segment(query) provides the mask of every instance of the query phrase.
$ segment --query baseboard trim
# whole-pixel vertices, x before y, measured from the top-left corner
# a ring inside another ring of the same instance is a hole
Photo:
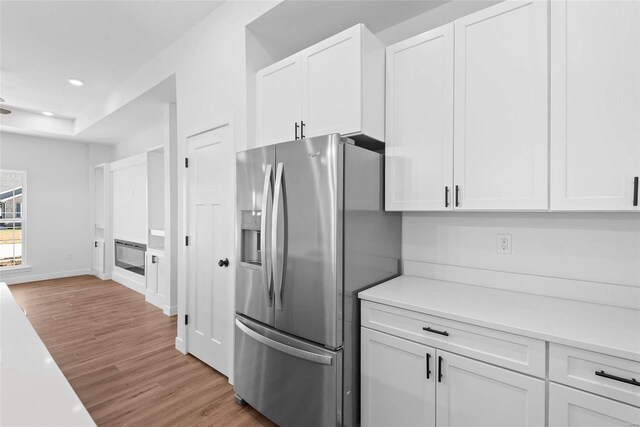
[[[110,280],[111,278],[111,274],[101,273],[96,270],[93,270],[92,268],[91,274],[92,274],[102,280]]]
[[[175,346],[177,350],[186,355],[187,354],[185,342],[179,337],[176,337],[175,342]]]
[[[145,292],[145,301],[159,308],[164,310],[164,302],[162,299],[151,294],[146,292],[146,289]]]
[[[137,280],[131,277],[126,274],[121,273],[116,267],[112,273],[111,278],[112,280],[129,288],[144,295],[145,291],[144,277],[140,275],[141,279]]]
[[[177,305],[170,306],[166,305],[164,305],[163,308],[163,313],[168,316],[173,316],[177,315]]]
[[[537,275],[490,270],[470,267],[407,260],[403,260],[403,271],[405,275],[414,276],[437,280],[485,287],[579,301],[640,310],[640,287],[622,285]]]
[[[36,274],[28,274],[16,275],[13,277],[5,277],[8,275],[12,275],[10,271],[2,272],[0,281],[4,282],[8,285],[14,285],[31,282],[38,281],[85,275],[89,275],[92,274],[91,269],[81,269],[77,270],[73,270],[57,272]]]

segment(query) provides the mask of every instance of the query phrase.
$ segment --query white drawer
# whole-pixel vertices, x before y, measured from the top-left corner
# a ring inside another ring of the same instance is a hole
[[[640,407],[640,362],[620,358],[572,347],[550,343],[549,380],[588,391]],[[633,379],[638,380],[638,384],[631,384],[624,381]]]
[[[397,308],[367,301],[362,301],[361,325],[370,328],[438,348],[541,378],[545,378],[545,365],[546,347],[544,341],[503,332],[443,318]],[[437,333],[445,331],[447,335]]]

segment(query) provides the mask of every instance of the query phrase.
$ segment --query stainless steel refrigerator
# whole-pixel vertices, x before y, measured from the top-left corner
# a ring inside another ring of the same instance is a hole
[[[350,426],[359,424],[359,291],[399,274],[401,227],[401,215],[384,212],[383,156],[355,145],[337,133],[249,150],[237,154],[237,223],[236,246],[237,254],[234,378],[237,403],[248,403],[276,423],[283,426]]]

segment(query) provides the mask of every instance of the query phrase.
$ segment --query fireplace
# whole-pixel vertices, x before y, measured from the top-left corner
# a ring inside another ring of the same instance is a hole
[[[143,276],[145,275],[145,259],[146,245],[138,243],[121,240],[114,240],[115,250],[115,265],[121,268]]]

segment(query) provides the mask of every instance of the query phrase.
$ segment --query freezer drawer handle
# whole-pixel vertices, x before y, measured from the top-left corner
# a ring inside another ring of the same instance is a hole
[[[277,350],[295,357],[307,360],[312,362],[331,366],[333,358],[330,356],[319,354],[304,350],[292,347],[266,337],[254,331],[242,323],[240,320],[236,319],[235,323],[238,328],[247,335],[260,343]]]
[[[595,375],[598,376],[630,384],[637,386],[640,386],[640,382],[638,381],[634,378],[629,379],[609,374],[605,373],[606,372],[602,370],[600,371],[595,371]]]
[[[429,327],[423,327],[422,329],[425,331],[441,335],[445,336],[449,336],[449,333],[446,331],[441,331],[433,329]]]

